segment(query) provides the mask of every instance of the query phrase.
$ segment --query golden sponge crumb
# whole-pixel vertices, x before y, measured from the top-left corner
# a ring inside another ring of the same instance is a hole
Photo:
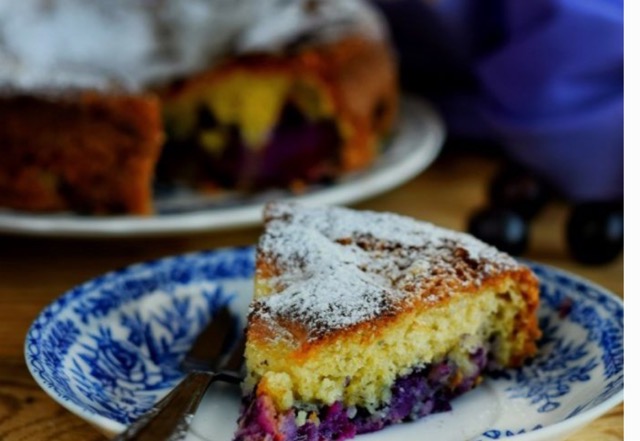
[[[348,406],[361,406],[373,410],[390,399],[390,387],[398,376],[406,375],[414,368],[449,357],[460,364],[464,372],[470,351],[491,340],[496,362],[508,366],[513,355],[526,352],[524,347],[530,339],[527,329],[518,329],[518,312],[527,307],[515,281],[506,278],[500,285],[475,293],[453,294],[448,301],[435,305],[421,304],[413,308],[408,308],[379,326],[376,321],[322,341],[308,348],[296,347],[293,339],[270,339],[250,338],[246,353],[250,375],[245,386],[252,389],[258,384],[258,393],[268,394],[281,412],[298,402],[330,405],[338,399]]]

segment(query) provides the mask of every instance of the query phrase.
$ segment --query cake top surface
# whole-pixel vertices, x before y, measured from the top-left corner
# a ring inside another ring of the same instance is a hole
[[[69,88],[107,90],[115,87],[136,92],[152,85],[204,69],[226,54],[259,51],[278,51],[297,39],[330,40],[354,31],[377,39],[385,35],[382,23],[375,11],[361,0],[53,0],[0,0],[0,91],[38,92]]]
[[[314,207],[283,203],[268,204],[265,212],[266,230],[259,243],[257,277],[268,286],[268,295],[254,300],[251,312],[275,324],[283,322],[303,329],[308,340],[318,339],[329,332],[344,329],[396,311],[408,300],[416,299],[435,304],[454,290],[472,290],[487,278],[508,270],[516,270],[522,268],[513,258],[467,234],[457,232],[395,214],[353,210],[336,207]]]

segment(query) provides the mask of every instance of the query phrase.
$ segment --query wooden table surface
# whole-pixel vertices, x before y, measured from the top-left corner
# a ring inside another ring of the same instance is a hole
[[[256,229],[157,239],[97,240],[71,240],[0,236],[0,441],[48,440],[102,440],[102,436],[90,426],[58,405],[38,387],[27,371],[23,355],[23,342],[29,325],[40,311],[56,297],[77,284],[112,269],[138,261],[207,248],[254,243],[261,231]],[[485,156],[458,153],[445,155],[420,176],[403,186],[382,196],[357,205],[358,208],[391,211],[434,222],[453,229],[464,229],[469,213],[484,204],[486,183],[496,169],[498,162]],[[526,257],[563,268],[588,278],[622,296],[623,292],[623,256],[606,266],[588,267],[579,265],[569,259],[565,245],[564,228],[568,211],[566,204],[554,201],[532,224],[530,249]],[[617,441],[623,439],[623,405],[619,405],[572,437],[570,441]]]

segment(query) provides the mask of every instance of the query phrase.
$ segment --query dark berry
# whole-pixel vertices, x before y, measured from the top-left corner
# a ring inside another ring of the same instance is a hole
[[[514,165],[505,168],[495,176],[490,185],[489,195],[492,206],[507,208],[516,212],[528,220],[532,219],[550,199],[550,191],[547,185],[539,178],[532,173],[518,166]]]
[[[514,255],[521,255],[526,249],[528,242],[528,225],[521,215],[512,210],[500,207],[483,209],[472,216],[469,223],[468,230],[471,234],[483,241],[494,246],[502,251]]]
[[[623,248],[623,202],[590,202],[579,204],[573,208],[567,226],[567,238],[571,255],[578,261],[585,264],[603,264],[611,261],[616,258]]]

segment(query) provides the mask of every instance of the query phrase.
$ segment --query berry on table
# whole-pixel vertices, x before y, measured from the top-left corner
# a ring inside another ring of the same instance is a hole
[[[571,212],[567,225],[566,233],[570,252],[574,259],[585,264],[605,264],[616,258],[623,248],[623,203],[619,202],[589,202],[576,205]]]
[[[473,235],[481,240],[494,246],[500,250],[513,255],[520,255],[526,250],[528,243],[529,230],[527,222],[521,215],[514,211],[506,208],[497,207],[483,209],[477,212],[471,217],[468,227],[468,231]]]
[[[532,219],[546,204],[550,199],[550,190],[547,185],[533,173],[517,165],[513,165],[504,168],[498,173],[490,183],[489,192],[491,206],[507,208],[514,211],[527,220]]]

